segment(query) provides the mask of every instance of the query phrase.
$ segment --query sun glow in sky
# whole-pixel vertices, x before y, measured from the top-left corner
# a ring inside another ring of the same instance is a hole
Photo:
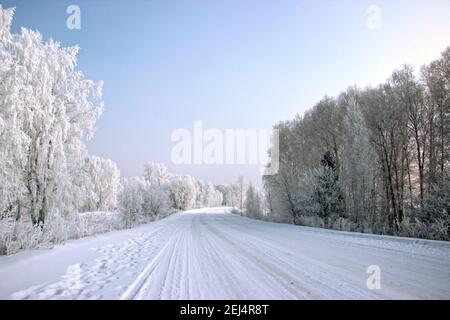
[[[311,1],[289,0],[283,1],[229,0],[164,1],[82,0],[78,1],[26,0],[1,0],[3,7],[17,7],[12,29],[18,33],[21,26],[41,31],[44,39],[55,38],[65,47],[77,44],[81,47],[78,66],[88,79],[104,81],[105,112],[98,123],[96,135],[88,145],[89,152],[115,161],[125,176],[140,175],[143,163],[155,161],[165,163],[173,173],[191,174],[201,179],[218,183],[235,181],[240,172],[258,184],[260,167],[253,165],[176,165],[171,160],[171,133],[178,128],[193,130],[194,121],[201,120],[205,128],[270,129],[277,121],[290,119],[311,107],[325,95],[336,95],[351,85],[376,85],[386,79],[394,69],[407,62],[417,68],[439,57],[441,51],[450,44],[450,0],[387,1]],[[66,7],[75,3],[81,8],[81,30],[69,30],[66,26]],[[370,5],[379,9],[379,20],[376,29],[368,26]]]

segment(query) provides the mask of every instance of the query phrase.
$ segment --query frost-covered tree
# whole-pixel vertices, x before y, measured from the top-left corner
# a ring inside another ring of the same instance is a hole
[[[13,9],[2,9],[0,4],[0,164],[0,217],[15,215],[17,219],[20,217],[20,204],[26,191],[25,182],[22,175],[26,162],[26,155],[24,151],[28,142],[27,136],[23,133],[22,126],[20,122],[20,107],[16,105],[15,101],[18,94],[18,88],[13,86],[14,64],[14,57],[8,45],[12,40],[13,35],[10,32],[10,27],[14,11]]]
[[[221,206],[223,201],[223,197],[221,192],[211,183],[208,183],[208,200],[207,205],[210,207],[214,207]]]
[[[428,222],[432,222],[436,219],[440,219],[444,221],[446,226],[450,228],[450,171],[446,176],[433,186],[430,192],[425,200],[425,205],[420,211],[420,218]],[[449,239],[450,238],[450,234],[448,234]]]
[[[338,217],[344,215],[345,210],[344,201],[339,182],[339,178],[335,161],[330,152],[326,152],[321,162],[321,166],[320,170],[317,170],[315,175],[317,179],[315,194],[315,199],[319,205],[319,217],[323,219],[326,229],[329,225],[330,216],[336,216]]]
[[[445,177],[445,172],[450,162],[450,147],[448,141],[450,141],[450,60],[450,46],[442,54],[440,59],[433,61],[428,65],[423,66],[421,70],[421,77],[425,87],[425,100],[427,103],[426,115],[428,127],[428,139],[427,143],[428,165],[428,188],[432,188],[434,184],[438,183],[439,178]]]
[[[134,177],[130,178],[123,178],[121,184],[121,190],[118,196],[119,211],[122,213],[125,224],[126,227],[130,227],[136,224],[141,220],[143,213],[142,211],[144,203],[144,196],[147,183],[142,177]]]
[[[7,159],[0,175],[1,193],[5,195],[2,201],[2,211],[10,211],[27,212],[34,224],[43,224],[49,213],[69,213],[77,207],[79,199],[73,197],[76,186],[74,179],[85,153],[84,141],[92,136],[95,123],[102,110],[101,92],[102,84],[84,79],[80,71],[75,70],[78,47],[62,48],[56,41],[43,42],[40,33],[23,28],[20,34],[10,34],[10,28],[13,10],[0,8],[0,67],[0,127],[1,159]]]
[[[225,185],[221,185],[216,187],[216,191],[220,191],[220,195],[217,193],[217,201],[220,197],[222,200],[220,205],[228,206],[231,207],[240,208],[240,204],[241,198],[245,203],[245,185],[243,182],[243,176],[242,178],[242,186],[238,183],[233,183]]]
[[[173,207],[178,210],[187,210],[195,207],[196,193],[196,186],[195,179],[188,175],[178,176],[180,175],[175,175],[171,177],[170,186],[170,196],[172,201]]]
[[[156,216],[157,215],[165,214],[170,212],[170,193],[165,189],[149,184],[148,183],[144,191],[143,200],[143,211],[144,215]]]
[[[165,165],[160,163],[151,163],[144,166],[144,174],[143,176],[148,185],[144,197],[144,211],[153,215],[163,214],[169,212],[171,206],[170,199],[171,191],[170,193],[171,179],[172,176]]]
[[[204,207],[204,203],[207,201],[205,191],[205,184],[200,180],[196,180],[195,183],[195,207],[199,208]]]
[[[220,206],[222,202],[222,193],[218,190],[215,187],[212,183],[208,182],[205,183],[201,181],[197,181],[197,186],[196,190],[197,196],[197,201],[199,201],[197,204],[198,207],[211,207]]]
[[[83,191],[84,199],[84,203],[82,207],[82,211],[108,211],[115,210],[117,206],[117,195],[119,190],[120,180],[120,172],[116,165],[113,161],[95,156],[90,156],[85,158],[84,164],[82,168],[82,174],[83,176],[81,188]]]
[[[245,207],[247,215],[251,217],[255,217],[260,215],[262,214],[261,209],[261,197],[257,189],[251,184],[250,183],[247,189],[246,194]]]
[[[161,163],[157,163],[154,162],[144,165],[144,177],[152,186],[159,187],[167,187],[170,183],[171,174],[170,173],[165,165]]]
[[[244,176],[239,174],[237,184],[239,195],[239,209],[243,209],[245,201],[245,189],[246,191]]]
[[[370,144],[369,133],[360,107],[354,94],[350,93],[342,97],[347,105],[347,110],[344,119],[343,149],[341,179],[343,190],[346,195],[346,202],[348,214],[356,224],[363,220],[367,214],[374,214],[374,201],[373,196],[374,188],[374,173],[376,169],[376,165],[375,161],[376,155]]]

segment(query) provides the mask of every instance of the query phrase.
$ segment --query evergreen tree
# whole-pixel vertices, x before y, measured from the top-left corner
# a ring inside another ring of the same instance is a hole
[[[336,171],[336,164],[330,152],[328,150],[324,155],[321,161],[321,169],[317,176],[318,184],[317,182],[316,199],[320,206],[320,216],[324,221],[325,228],[329,228],[329,220],[332,215],[337,216],[342,216],[344,212],[344,207],[343,196],[340,188],[338,175]]]

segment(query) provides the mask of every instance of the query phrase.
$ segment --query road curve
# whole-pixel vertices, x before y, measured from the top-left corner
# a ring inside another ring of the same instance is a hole
[[[63,275],[56,280],[15,291],[10,297],[17,299],[212,299],[438,299],[450,299],[450,243],[360,234],[325,230],[259,221],[232,214],[222,207],[183,212],[128,232],[119,238],[102,235],[97,246],[96,239],[89,240],[87,247],[96,254],[91,257],[79,252],[81,262],[70,264]],[[369,289],[367,283],[369,266],[378,266],[380,273],[380,289]],[[0,259],[0,280],[2,277],[2,264]]]

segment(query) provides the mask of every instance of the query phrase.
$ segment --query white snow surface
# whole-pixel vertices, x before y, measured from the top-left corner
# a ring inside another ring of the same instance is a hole
[[[450,243],[444,242],[342,232],[265,222],[246,218],[230,213],[229,208],[207,208],[178,213],[163,219],[129,230],[117,231],[82,239],[69,241],[50,249],[31,250],[8,256],[0,257],[0,298],[7,299],[395,299],[450,299]],[[381,272],[381,288],[371,290],[365,285],[369,276],[366,272],[368,265],[379,265]]]

